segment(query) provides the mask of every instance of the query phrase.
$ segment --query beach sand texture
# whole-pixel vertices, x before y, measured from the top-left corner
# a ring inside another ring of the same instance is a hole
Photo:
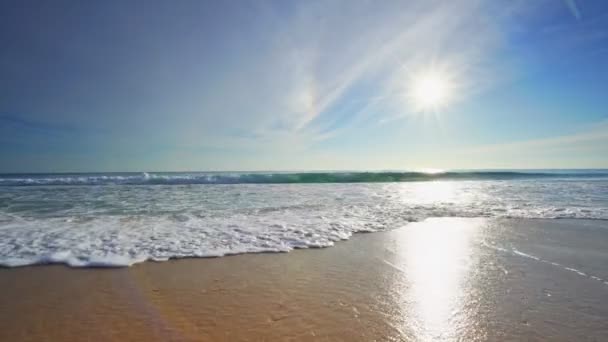
[[[0,341],[130,341],[354,341],[503,340],[608,341],[608,223],[600,220],[511,220],[440,218],[430,219],[387,232],[360,234],[331,248],[295,251],[288,253],[248,254],[218,258],[173,260],[166,262],[148,262],[128,268],[106,269],[73,269],[63,266],[38,266],[0,270]]]

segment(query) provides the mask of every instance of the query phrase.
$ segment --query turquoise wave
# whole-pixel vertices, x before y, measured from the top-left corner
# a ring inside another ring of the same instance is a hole
[[[134,185],[157,184],[268,184],[332,183],[368,183],[391,182],[429,181],[438,180],[504,180],[546,178],[578,179],[583,178],[608,178],[608,170],[579,170],[575,171],[550,171],[545,172],[535,171],[455,171],[435,173],[415,172],[273,172],[231,173],[226,172],[210,173],[205,172],[189,173],[171,173],[167,172],[157,173],[97,173],[65,174],[8,174],[0,175],[0,186],[75,185]]]

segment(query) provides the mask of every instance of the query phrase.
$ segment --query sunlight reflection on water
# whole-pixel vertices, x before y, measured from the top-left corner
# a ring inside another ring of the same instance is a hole
[[[440,202],[466,202],[467,198],[467,192],[460,191],[461,186],[457,182],[445,181],[434,181],[430,182],[408,184],[400,188],[400,201],[407,203],[412,203],[425,205]]]
[[[467,281],[470,276],[473,254],[471,245],[480,225],[465,221],[454,221],[449,225],[437,220],[437,223],[413,227],[399,238],[393,260],[389,264],[401,271],[403,277],[397,279],[394,285],[395,301],[399,303],[403,318],[399,320],[404,326],[399,330],[412,332],[418,340],[426,341],[433,340],[460,340],[470,324],[465,305],[468,296]]]

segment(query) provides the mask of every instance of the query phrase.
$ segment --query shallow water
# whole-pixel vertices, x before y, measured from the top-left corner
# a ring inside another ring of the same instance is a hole
[[[598,172],[573,175],[536,176],[532,174],[505,180],[502,173],[497,179],[461,180],[447,179],[384,183],[244,184],[127,184],[107,181],[82,185],[0,185],[0,265],[11,267],[42,263],[65,263],[71,266],[127,266],[141,261],[188,257],[203,257],[252,252],[286,252],[296,248],[327,247],[358,232],[371,232],[397,228],[412,222],[434,217],[452,217],[608,219],[608,178]],[[66,175],[38,175],[36,179],[66,178]],[[4,179],[23,179],[24,176],[4,176]],[[114,175],[93,177],[119,177]],[[84,176],[69,176],[75,179]]]

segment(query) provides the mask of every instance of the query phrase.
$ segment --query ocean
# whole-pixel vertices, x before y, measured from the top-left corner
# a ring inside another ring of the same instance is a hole
[[[148,260],[163,261],[173,258],[215,257],[233,254],[268,252],[287,252],[294,249],[328,247],[358,232],[377,232],[402,227],[409,223],[437,217],[462,217],[608,220],[608,170],[535,170],[499,171],[476,170],[432,173],[414,172],[277,172],[155,173],[0,174],[0,266],[11,267],[39,264],[60,263],[75,267],[113,267],[128,266]]]

